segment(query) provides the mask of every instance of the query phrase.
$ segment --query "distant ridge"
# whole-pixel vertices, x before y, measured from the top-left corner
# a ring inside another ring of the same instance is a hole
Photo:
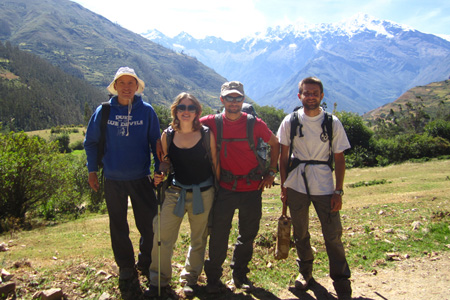
[[[142,34],[150,39],[169,48],[191,55],[195,57],[227,78],[241,81],[245,84],[248,95],[260,105],[271,105],[289,112],[299,103],[296,95],[298,82],[306,76],[318,76],[325,84],[325,99],[330,109],[337,103],[337,109],[355,112],[362,114],[393,101],[409,89],[413,87],[447,79],[450,74],[450,41],[437,36],[423,33],[412,28],[386,20],[379,20],[369,15],[360,13],[349,19],[336,23],[308,24],[302,23],[281,27],[269,28],[264,32],[256,33],[235,43],[212,37],[196,39],[186,33],[170,38],[157,31],[150,31]]]

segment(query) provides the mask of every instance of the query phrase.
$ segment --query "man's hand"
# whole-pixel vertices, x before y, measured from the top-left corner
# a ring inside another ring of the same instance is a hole
[[[338,194],[334,193],[333,194],[331,200],[331,211],[333,212],[337,212],[341,210],[342,208],[342,196]]]
[[[272,187],[275,177],[268,174],[267,174],[265,175],[264,175],[263,179],[260,184],[259,183],[258,189],[262,189],[264,192],[264,188],[268,188]]]
[[[96,172],[90,172],[89,174],[88,181],[91,188],[96,192],[97,192],[99,188],[99,184],[98,177]]]

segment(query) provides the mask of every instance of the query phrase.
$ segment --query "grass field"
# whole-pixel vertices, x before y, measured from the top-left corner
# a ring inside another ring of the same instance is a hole
[[[72,127],[62,127],[61,129],[66,131],[69,135],[70,139],[70,144],[72,144],[79,141],[84,141],[86,129],[86,127],[78,126],[74,126]],[[45,140],[50,141],[52,137],[52,135],[57,135],[61,133],[53,134],[51,129],[45,129],[43,130],[38,130],[25,132],[30,136],[35,136],[35,135],[45,139]]]
[[[344,201],[341,214],[344,231],[343,239],[351,269],[370,272],[379,268],[390,268],[393,259],[423,256],[433,252],[449,251],[450,240],[450,160],[435,160],[422,163],[406,163],[386,167],[347,170]],[[0,236],[0,243],[9,244],[9,251],[0,252],[0,266],[13,274],[18,282],[17,290],[22,299],[31,299],[34,291],[62,285],[64,291],[71,294],[70,299],[90,298],[95,299],[105,291],[118,298],[117,277],[99,279],[98,270],[104,270],[108,275],[117,273],[113,259],[109,238],[108,215],[87,215],[75,221],[37,228],[30,231],[11,232]],[[277,220],[281,213],[280,190],[278,186],[263,193],[263,217],[261,221],[260,232],[255,242],[254,257],[251,264],[249,277],[258,286],[276,296],[294,282],[296,274],[295,251],[292,247],[288,259],[279,261],[273,258]],[[328,261],[321,235],[318,219],[311,208],[310,222],[313,247],[316,251],[315,277],[325,277],[328,273]],[[176,288],[179,273],[183,266],[186,252],[189,242],[189,231],[186,219],[182,225],[174,254],[174,274],[173,283]],[[230,248],[229,255],[224,265],[224,281],[231,279],[230,264],[232,246],[238,234],[235,223],[229,241]],[[137,246],[139,237],[129,210],[132,239]]]

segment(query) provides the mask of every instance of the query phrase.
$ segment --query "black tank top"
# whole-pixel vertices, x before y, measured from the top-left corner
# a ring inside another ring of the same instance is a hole
[[[169,157],[173,165],[176,180],[185,185],[198,184],[208,179],[212,174],[212,170],[206,149],[202,145],[203,136],[194,147],[187,149],[178,148],[173,141],[170,146],[168,151]]]

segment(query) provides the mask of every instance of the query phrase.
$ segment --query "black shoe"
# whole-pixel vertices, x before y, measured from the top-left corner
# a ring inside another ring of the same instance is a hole
[[[334,280],[333,285],[335,289],[339,300],[350,300],[352,299],[351,294],[352,296],[352,291],[351,284],[350,280],[346,279],[342,279],[344,280],[335,281]]]
[[[313,277],[311,276],[306,278],[301,274],[299,274],[296,279],[294,284],[296,289],[299,290],[306,290],[313,285],[314,281]]]
[[[119,288],[121,295],[124,300],[133,300],[138,299],[141,297],[142,293],[139,280],[136,275],[135,276],[128,279],[119,279]]]
[[[198,290],[199,286],[197,284],[193,285],[187,285],[187,284],[183,287],[183,291],[186,297],[193,297]]]
[[[150,285],[148,289],[144,292],[144,299],[148,299],[155,298],[159,296],[158,293],[158,286]],[[161,295],[162,295],[165,288],[166,287],[161,287]]]
[[[136,264],[136,268],[139,273],[143,276],[148,277],[149,275],[149,266],[142,266],[138,264],[140,263]]]
[[[227,290],[227,288],[219,279],[218,281],[210,282],[208,282],[206,286],[206,290],[208,294],[218,294],[223,292]]]
[[[244,290],[248,292],[254,290],[254,286],[252,282],[244,275],[243,277],[238,277],[233,276],[233,281],[236,288],[239,288]]]
[[[124,281],[133,279],[133,278],[137,277],[137,272],[135,268],[133,267],[123,267],[125,268],[120,268],[119,273],[119,280],[124,280]]]

